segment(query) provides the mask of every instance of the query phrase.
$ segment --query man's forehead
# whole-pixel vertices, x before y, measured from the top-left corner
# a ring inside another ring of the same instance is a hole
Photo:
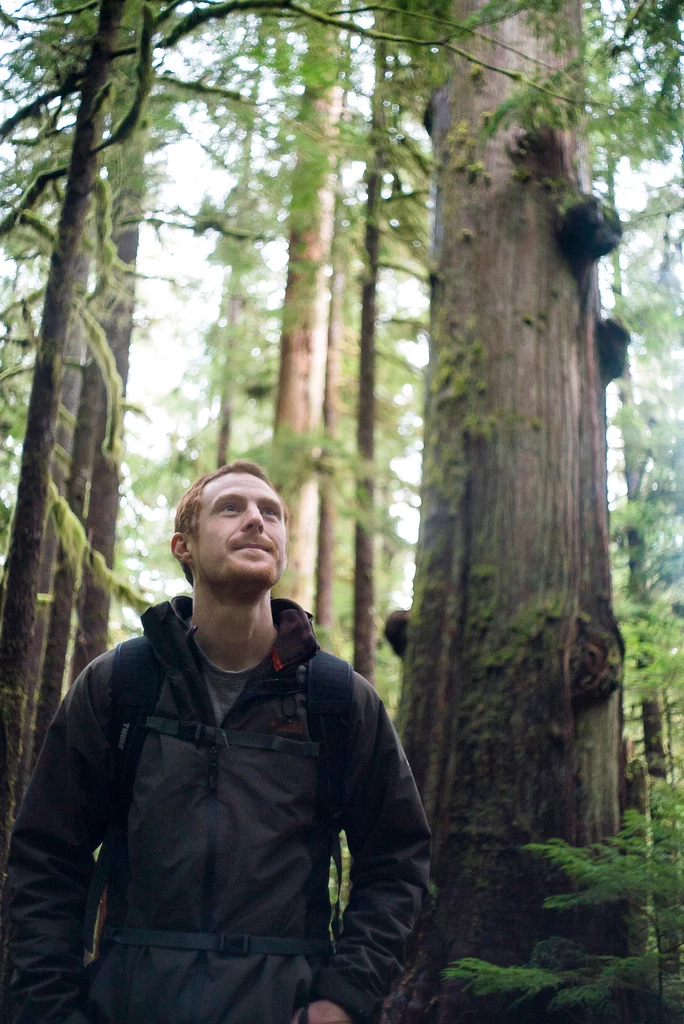
[[[208,482],[202,490],[201,495],[201,505],[205,508],[209,508],[217,498],[230,494],[230,495],[250,497],[265,497],[276,500],[282,508],[282,503],[277,494],[265,481],[249,473],[236,473],[225,474]]]

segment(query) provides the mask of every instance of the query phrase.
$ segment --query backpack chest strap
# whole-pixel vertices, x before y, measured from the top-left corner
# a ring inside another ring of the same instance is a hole
[[[149,731],[173,737],[185,742],[207,746],[252,748],[303,757],[319,757],[320,747],[319,742],[299,741],[276,735],[255,733],[238,730],[224,730],[200,723],[186,722],[174,719],[149,716],[144,720],[144,728]]]

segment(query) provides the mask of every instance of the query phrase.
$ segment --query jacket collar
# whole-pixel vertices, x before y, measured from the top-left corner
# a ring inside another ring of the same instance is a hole
[[[206,713],[211,714],[211,709],[196,658],[190,623],[192,618],[192,598],[181,596],[148,609],[142,616],[143,631],[152,644],[158,658],[173,680],[180,675],[187,681],[194,699]],[[292,600],[271,598],[272,619],[278,631],[273,650],[254,670],[248,681],[248,686],[270,679],[278,686],[273,677],[289,677],[297,666],[309,660],[319,649],[312,627],[311,616]],[[192,703],[186,699],[179,702],[179,712],[184,716],[192,712]]]

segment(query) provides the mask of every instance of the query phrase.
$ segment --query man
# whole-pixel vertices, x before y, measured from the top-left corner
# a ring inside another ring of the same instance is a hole
[[[259,466],[238,461],[196,481],[178,505],[172,552],[193,584],[193,595],[148,610],[143,617],[145,634],[161,667],[160,689],[136,769],[121,851],[107,889],[107,917],[99,957],[83,971],[83,921],[95,850],[102,841],[113,813],[114,760],[110,731],[115,653],[96,659],[75,682],[53,722],[16,823],[11,854],[15,1024],[298,1024],[344,1024],[369,1020],[401,966],[403,947],[427,883],[429,834],[410,770],[381,702],[365,680],[354,674],[348,727],[342,820],[353,859],[351,895],[334,955],[328,956],[330,828],[317,813],[317,745],[310,741],[302,667],[319,650],[307,614],[293,602],[269,598],[286,565],[286,507]]]

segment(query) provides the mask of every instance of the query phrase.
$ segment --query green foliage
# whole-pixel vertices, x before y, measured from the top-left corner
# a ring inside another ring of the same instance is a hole
[[[503,995],[511,1008],[532,1001],[538,1012],[557,1014],[586,1012],[596,1024],[618,1019],[627,998],[655,1013],[679,1013],[684,1006],[684,979],[672,969],[673,945],[679,942],[684,911],[684,881],[680,867],[684,820],[684,796],[664,785],[655,791],[650,816],[628,811],[620,834],[588,848],[577,848],[557,839],[524,847],[530,853],[544,858],[570,885],[570,890],[548,895],[543,904],[550,911],[570,911],[578,907],[593,908],[592,912],[626,915],[632,929],[633,954],[622,957],[603,956],[588,952],[582,945],[559,934],[536,944],[525,966],[500,966],[474,959],[459,960],[445,971],[445,977],[458,979],[478,996]]]

